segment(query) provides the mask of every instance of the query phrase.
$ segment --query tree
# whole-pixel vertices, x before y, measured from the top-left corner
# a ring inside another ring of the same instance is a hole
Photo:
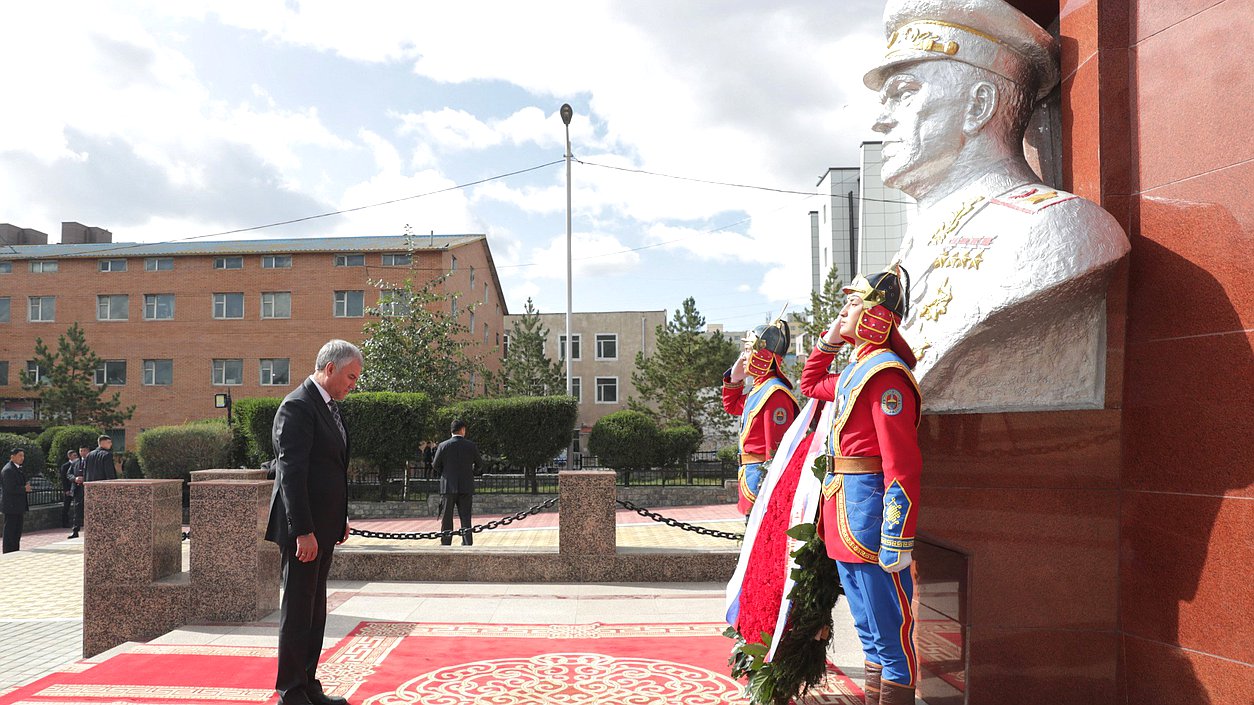
[[[438,288],[447,278],[446,274],[418,284],[411,275],[400,285],[380,280],[369,282],[381,290],[380,303],[366,311],[373,318],[362,327],[365,339],[361,347],[366,363],[358,386],[364,391],[424,392],[439,405],[465,397],[473,379],[483,380],[482,359],[470,353],[469,328],[462,322],[455,294],[441,292]]]
[[[631,408],[652,413],[665,425],[686,424],[695,427],[705,436],[709,430],[728,428],[731,418],[721,407],[721,377],[739,355],[739,345],[716,331],[711,335],[704,331],[706,321],[696,308],[695,300],[689,296],[675,313],[672,320],[656,329],[657,344],[654,354],[646,359],[642,353],[637,353],[632,380],[641,398],[629,400]]]
[[[548,331],[542,324],[538,310],[534,306],[532,300],[528,298],[522,318],[514,320],[508,340],[508,345],[499,376],[499,385],[503,396],[540,396],[566,394],[564,367],[561,363],[550,360],[544,352]]]
[[[88,345],[83,331],[76,321],[63,335],[59,335],[56,352],[52,351],[40,338],[36,339],[34,359],[38,371],[34,374],[24,371],[20,373],[23,389],[37,392],[42,416],[46,419],[71,425],[88,425],[103,428],[116,428],[132,417],[135,406],[121,407],[120,392],[115,392],[106,398],[108,383],[96,384],[97,371],[102,362]]]
[[[803,334],[811,350],[822,334],[838,316],[845,304],[847,294],[842,291],[843,282],[839,275],[837,268],[833,266],[825,278],[821,291],[811,293],[810,304],[801,314],[792,314],[790,322],[793,335]],[[845,344],[835,356],[834,367],[839,370],[847,363],[853,347]],[[799,379],[805,361],[799,354],[794,369],[787,371],[793,379]],[[809,350],[798,351],[808,356]]]

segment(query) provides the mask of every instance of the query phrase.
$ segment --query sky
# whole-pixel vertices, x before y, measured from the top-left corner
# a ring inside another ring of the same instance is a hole
[[[0,221],[42,231],[58,242],[62,220],[111,229],[116,243],[181,240],[353,209],[346,213],[226,236],[251,238],[486,233],[511,313],[531,297],[543,313],[566,310],[566,182],[561,104],[572,105],[573,298],[575,311],[669,310],[691,295],[708,321],[737,331],[765,322],[786,305],[797,311],[809,302],[810,211],[822,208],[814,187],[829,167],[856,165],[859,143],[870,138],[878,100],[860,79],[882,49],[881,0],[641,0],[554,2],[315,2],[257,0],[0,3]]]

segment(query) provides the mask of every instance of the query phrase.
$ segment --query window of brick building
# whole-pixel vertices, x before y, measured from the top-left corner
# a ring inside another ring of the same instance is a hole
[[[95,371],[95,384],[100,385],[107,384],[111,386],[125,385],[127,376],[127,364],[125,360],[106,360],[100,362]]]
[[[381,262],[383,266],[409,266],[412,262],[412,255],[408,253],[385,253],[381,255]]]
[[[7,386],[9,383],[9,363],[6,361],[0,361],[0,386]]]
[[[5,323],[10,322],[11,316],[11,297],[5,296],[0,298],[0,323]]]
[[[291,292],[265,292],[261,294],[261,318],[266,319],[287,319],[291,318]]]
[[[170,386],[173,382],[173,360],[169,359],[150,359],[143,361],[143,384],[147,386]]]
[[[338,267],[365,266],[364,254],[338,254],[334,256],[334,266]]]
[[[212,369],[212,384],[216,386],[239,385],[243,383],[243,359],[214,359]]]
[[[144,320],[170,320],[174,319],[175,313],[175,294],[144,294]]]
[[[290,382],[289,372],[290,364],[290,359],[260,359],[260,384],[264,386],[287,386]]]
[[[28,321],[33,322],[50,322],[55,321],[56,296],[33,296],[29,298],[29,306]]]
[[[98,271],[103,272],[123,272],[127,271],[127,259],[103,259],[98,261]]]
[[[43,261],[30,261],[30,271],[34,273],[54,273],[59,271],[59,263],[54,260],[47,260]]]
[[[221,270],[238,270],[243,269],[243,256],[228,256],[215,258],[214,263],[214,268]]]
[[[292,255],[266,255],[262,257],[261,263],[262,269],[269,269],[292,268]]]
[[[7,274],[12,272],[12,261],[0,261],[0,274]]]
[[[33,384],[45,384],[49,383],[47,376],[47,371],[40,366],[34,361],[27,361],[26,371],[28,376]]]
[[[364,314],[364,291],[338,291],[334,292],[334,298],[333,315],[336,317],[362,317]]]
[[[172,271],[174,268],[174,259],[171,257],[153,257],[145,259],[145,271]]]
[[[129,295],[122,294],[118,295],[97,295],[97,319],[101,321],[129,320]]]
[[[213,317],[216,319],[242,319],[244,316],[244,293],[215,293],[213,296]]]

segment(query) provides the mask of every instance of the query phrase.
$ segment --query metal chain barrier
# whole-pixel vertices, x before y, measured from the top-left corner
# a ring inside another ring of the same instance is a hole
[[[388,540],[424,540],[448,538],[461,535],[465,532],[477,533],[502,527],[536,514],[555,505],[560,497],[555,496],[544,502],[510,516],[473,526],[468,529],[452,529],[445,531],[413,532],[380,532],[354,528],[350,528],[349,535]]]
[[[712,529],[683,522],[677,520],[637,506],[628,500],[617,499],[616,503],[621,506],[651,520],[684,530],[708,536],[738,541],[743,540],[744,534],[719,531]]]

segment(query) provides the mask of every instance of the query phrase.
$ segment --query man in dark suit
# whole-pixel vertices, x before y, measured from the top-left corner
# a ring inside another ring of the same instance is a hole
[[[9,462],[0,469],[0,505],[4,518],[2,553],[19,551],[24,518],[24,514],[28,511],[27,493],[32,490],[21,467],[24,462],[24,450],[17,448],[11,450]]]
[[[84,486],[86,471],[86,460],[91,451],[85,445],[78,448],[78,458],[65,473],[71,483],[72,493],[72,504],[71,511],[72,533],[67,538],[77,538],[83,527],[84,517]]]
[[[284,398],[272,426],[275,480],[266,539],[279,545],[283,564],[276,688],[280,705],[348,705],[345,699],[326,696],[316,675],[326,624],[326,587],[334,546],[347,540],[349,530],[347,508],[348,434],[337,404],[355,387],[364,362],[360,349],[344,340],[331,340],[317,354],[314,374]]]
[[[106,435],[100,435],[98,439],[98,447],[90,452],[87,456],[85,464],[84,480],[88,482],[117,479],[116,471],[112,451],[112,439]]]
[[[436,450],[432,464],[435,472],[440,478],[440,491],[443,496],[442,531],[451,531],[453,524],[453,512],[456,505],[460,517],[462,545],[473,545],[473,534],[468,530],[471,526],[471,511],[475,471],[481,464],[480,454],[476,444],[466,439],[466,424],[459,419],[451,423],[452,437],[442,442]],[[440,538],[443,545],[451,545],[451,535]]]
[[[70,472],[79,457],[78,450],[71,449],[66,452],[67,461],[60,466],[60,477],[63,490],[61,523],[63,528],[69,528],[72,524],[71,505],[73,500],[74,488],[73,477]]]

